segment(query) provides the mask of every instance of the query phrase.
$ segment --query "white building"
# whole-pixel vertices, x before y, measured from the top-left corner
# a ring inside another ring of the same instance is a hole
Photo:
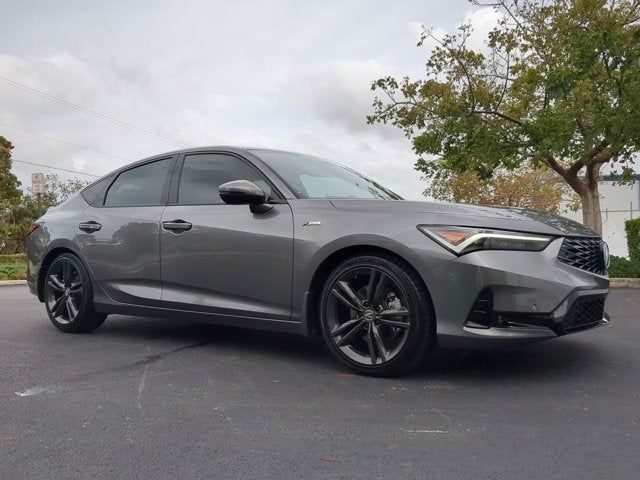
[[[616,178],[609,175],[602,177],[599,187],[603,227],[603,238],[608,243],[612,255],[628,257],[625,228],[625,221],[634,218],[640,217],[640,175],[636,174],[632,177],[634,183],[626,185],[616,184]],[[582,210],[575,212],[566,213],[565,216],[582,222]]]

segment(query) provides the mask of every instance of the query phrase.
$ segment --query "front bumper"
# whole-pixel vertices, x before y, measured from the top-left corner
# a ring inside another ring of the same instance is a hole
[[[471,253],[457,258],[423,274],[423,278],[431,294],[436,317],[438,341],[439,345],[446,348],[459,348],[508,347],[550,338],[603,325],[607,322],[604,313],[604,301],[608,292],[609,281],[606,276],[597,275],[559,262],[557,257],[563,238],[557,238],[543,252],[482,251]],[[477,311],[480,302],[487,311],[480,321],[473,312]]]

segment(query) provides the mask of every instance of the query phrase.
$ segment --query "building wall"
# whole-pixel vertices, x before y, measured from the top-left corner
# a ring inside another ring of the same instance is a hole
[[[603,226],[603,235],[604,239],[609,245],[613,255],[626,257],[628,253],[626,244],[625,221],[634,218],[640,217],[640,179],[629,185],[616,185],[614,180],[606,178],[600,182],[599,189],[601,196],[601,207]],[[578,221],[582,222],[582,210],[565,213],[563,215]]]

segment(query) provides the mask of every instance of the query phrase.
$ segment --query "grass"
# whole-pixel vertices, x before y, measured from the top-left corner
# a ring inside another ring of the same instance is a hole
[[[26,278],[26,271],[27,265],[26,256],[23,254],[17,254],[15,255],[0,255],[0,280],[18,280]]]

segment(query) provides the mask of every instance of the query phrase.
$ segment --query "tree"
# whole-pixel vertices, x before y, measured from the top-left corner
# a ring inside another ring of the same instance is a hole
[[[0,136],[0,211],[4,211],[19,202],[22,195],[20,188],[20,183],[11,171],[12,164],[11,153],[13,146],[5,137]]]
[[[396,124],[410,138],[418,158],[416,169],[436,180],[453,172],[474,171],[481,179],[489,179],[497,169],[513,170],[522,167],[547,168],[556,172],[580,197],[585,225],[601,234],[601,222],[598,186],[599,173],[604,164],[619,169],[624,180],[632,173],[634,156],[640,149],[640,2],[631,0],[561,0],[540,2],[532,0],[500,0],[491,4],[501,15],[497,25],[488,36],[485,49],[473,50],[467,45],[472,26],[463,24],[455,34],[438,38],[429,30],[424,31],[419,45],[428,39],[437,43],[426,61],[426,78],[420,80],[380,78],[371,86],[385,95],[374,100],[374,112],[367,121]]]
[[[565,183],[553,172],[549,170],[538,169],[532,170],[523,168],[513,171],[503,170],[495,171],[492,178],[488,180],[480,178],[474,171],[467,171],[459,173],[451,172],[437,182],[433,182],[425,191],[425,195],[429,195],[437,200],[460,203],[469,203],[485,205],[496,205],[538,209],[558,213],[563,202],[568,202],[567,207],[571,209],[576,209],[576,200],[569,186]]]
[[[48,208],[57,205],[67,199],[69,196],[83,188],[91,182],[74,177],[62,181],[59,176],[55,174],[47,174],[44,180],[45,190],[42,196],[41,201],[42,205]]]
[[[21,194],[19,201],[6,208],[4,216],[0,216],[0,253],[18,253],[24,251],[24,240],[31,224],[45,213],[47,209],[60,203],[87,184],[88,182],[75,178],[62,180],[55,174],[45,175],[45,192],[38,198],[32,194]]]

